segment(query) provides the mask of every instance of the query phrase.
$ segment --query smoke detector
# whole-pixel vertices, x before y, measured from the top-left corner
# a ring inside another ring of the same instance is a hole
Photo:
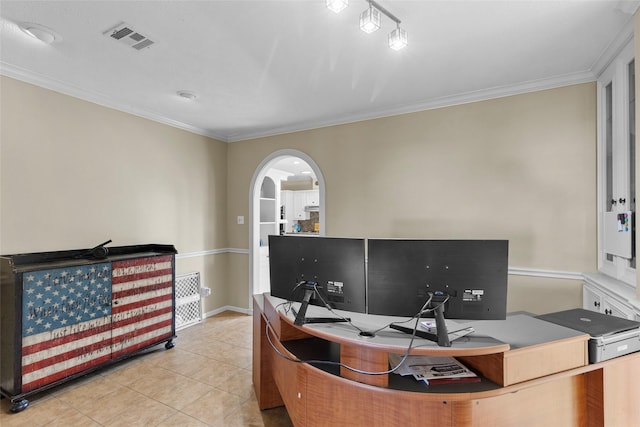
[[[141,50],[149,47],[155,43],[145,35],[136,30],[130,25],[124,22],[119,24],[103,33],[104,35],[109,37],[112,39],[127,45],[137,50]]]

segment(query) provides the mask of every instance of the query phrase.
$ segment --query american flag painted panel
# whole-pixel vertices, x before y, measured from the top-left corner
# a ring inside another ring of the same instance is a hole
[[[23,273],[22,360],[22,391],[26,392],[63,378],[109,358],[111,350],[110,322],[112,292],[110,263],[93,264],[29,272]]]
[[[23,274],[22,377],[22,392],[30,391],[133,351],[159,342],[173,336],[173,256],[159,256],[80,266],[62,269],[51,269]]]
[[[158,256],[113,262],[112,288],[114,304],[112,308],[113,352],[113,357],[117,357],[160,341],[173,336],[173,273],[172,256]]]

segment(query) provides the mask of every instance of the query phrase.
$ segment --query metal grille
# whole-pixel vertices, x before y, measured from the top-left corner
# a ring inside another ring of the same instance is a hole
[[[183,275],[176,276],[176,331],[198,323],[202,321],[202,301],[200,291],[200,276],[199,272],[196,272]]]

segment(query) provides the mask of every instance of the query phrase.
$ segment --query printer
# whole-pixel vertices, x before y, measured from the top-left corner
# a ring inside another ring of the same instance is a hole
[[[583,309],[572,309],[536,316],[537,318],[543,320],[589,334],[590,338],[588,344],[589,363],[595,363],[632,353],[640,350],[640,322],[630,320]]]

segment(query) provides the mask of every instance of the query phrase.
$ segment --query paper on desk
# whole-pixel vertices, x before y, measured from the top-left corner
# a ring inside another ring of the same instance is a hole
[[[447,320],[445,324],[449,333],[453,333],[459,331],[468,329],[473,328],[472,324],[468,323],[459,323],[448,321]],[[437,328],[436,327],[436,323],[435,319],[428,319],[420,322],[421,329],[428,331],[426,332],[436,333]]]
[[[465,366],[452,357],[446,356],[417,356],[411,355],[399,366],[395,373],[404,376],[409,375],[413,375],[415,379],[433,384],[467,379],[478,381],[479,377]],[[396,367],[402,361],[403,355],[389,353],[389,361],[391,366]]]
[[[475,332],[474,328],[468,324],[464,324],[452,323],[447,322],[446,324],[447,328],[449,341],[453,341],[469,334]],[[437,332],[435,320],[431,319],[429,320],[421,321],[420,324],[421,329],[426,331],[430,333],[436,334]]]

